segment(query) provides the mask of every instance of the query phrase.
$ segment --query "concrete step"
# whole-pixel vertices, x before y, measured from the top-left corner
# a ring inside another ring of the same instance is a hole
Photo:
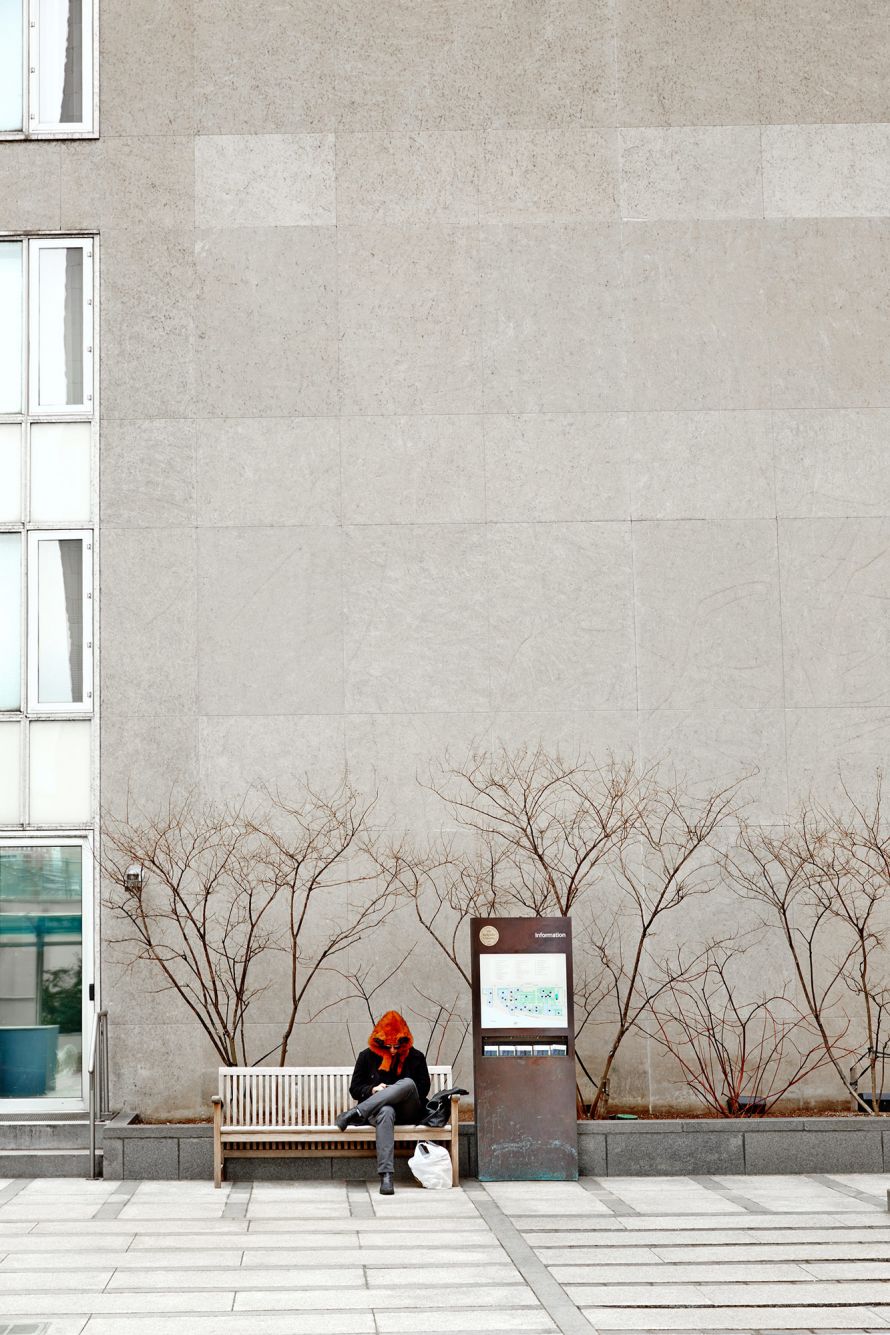
[[[52,1149],[0,1150],[0,1178],[65,1177],[90,1177],[89,1150],[85,1149],[56,1150]],[[101,1176],[102,1158],[100,1150],[98,1154],[99,1171]]]
[[[9,1151],[50,1150],[86,1150],[89,1145],[89,1122],[81,1117],[76,1119],[46,1119],[41,1121],[29,1119],[12,1119],[0,1121],[0,1153]],[[102,1123],[97,1125],[97,1143],[101,1144]]]

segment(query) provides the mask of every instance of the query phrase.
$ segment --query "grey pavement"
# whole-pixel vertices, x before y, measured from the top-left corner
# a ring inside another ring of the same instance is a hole
[[[60,1178],[0,1183],[0,1334],[5,1335],[392,1335],[420,1330],[578,1335],[580,1331],[781,1333],[890,1331],[890,1217],[886,1209],[888,1178],[874,1175],[584,1179],[580,1184],[465,1182],[459,1190],[431,1192],[403,1183],[393,1198],[381,1198],[361,1182],[234,1184],[217,1191],[205,1182],[92,1182]]]

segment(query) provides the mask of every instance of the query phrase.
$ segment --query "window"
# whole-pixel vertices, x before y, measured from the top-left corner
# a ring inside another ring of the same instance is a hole
[[[59,137],[92,134],[95,125],[94,84],[94,0],[0,0],[0,134]]]
[[[92,401],[92,337],[91,333],[92,279],[92,241],[51,240],[30,242],[30,356],[31,360],[30,383],[31,412],[60,414],[89,411]]]
[[[52,1099],[57,1108],[80,1108],[86,1092],[83,1035],[88,1034],[91,1009],[84,979],[93,976],[90,947],[92,922],[91,849],[86,838],[58,837],[0,839],[0,1108],[5,1112],[26,1109],[31,1099]]]
[[[95,736],[93,634],[93,541],[95,429],[93,345],[94,238],[0,239],[0,829],[90,827],[93,817]]]

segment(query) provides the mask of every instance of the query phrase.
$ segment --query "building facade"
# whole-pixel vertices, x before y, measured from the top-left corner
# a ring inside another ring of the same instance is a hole
[[[82,1099],[82,1049],[99,1003],[110,1011],[113,1103],[151,1115],[200,1114],[215,1086],[215,1060],[192,1019],[143,972],[123,969],[93,870],[102,812],[152,811],[177,783],[213,800],[237,798],[251,782],[327,784],[344,771],[379,794],[380,825],[435,831],[443,817],[415,776],[445,752],[505,742],[669,758],[704,781],[752,768],[755,818],[775,824],[802,791],[870,783],[890,740],[890,449],[890,81],[890,26],[880,0],[294,0],[233,6],[226,0],[0,0],[0,1036],[31,1051],[31,1084],[0,1092],[7,1110],[75,1108]],[[297,1061],[347,1060],[367,1021],[350,1008],[301,1027]],[[636,1049],[621,1077],[638,1100],[667,1098],[667,1077]],[[429,988],[453,987],[443,961],[421,957]]]

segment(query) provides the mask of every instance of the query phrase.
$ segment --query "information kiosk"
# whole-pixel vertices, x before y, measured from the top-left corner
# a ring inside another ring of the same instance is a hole
[[[472,918],[471,927],[475,1100],[479,1179],[485,1181],[538,1180],[577,1180],[578,1174],[576,1087],[573,1035],[573,990],[570,918]]]

